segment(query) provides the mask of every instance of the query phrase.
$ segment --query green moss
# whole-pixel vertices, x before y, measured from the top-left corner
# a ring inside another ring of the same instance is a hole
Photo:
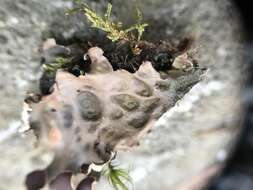
[[[103,175],[107,176],[108,180],[113,187],[117,190],[128,190],[126,183],[128,183],[132,184],[132,179],[129,174],[129,171],[121,168],[117,165],[113,165],[110,161],[107,166],[104,169],[102,173]]]
[[[119,41],[126,41],[130,42],[132,47],[135,54],[138,54],[140,50],[138,49],[137,45],[141,38],[145,30],[145,29],[148,25],[147,23],[143,23],[143,17],[142,13],[138,7],[136,5],[137,16],[137,20],[136,24],[133,25],[128,27],[124,27],[122,23],[118,22],[112,21],[111,16],[112,8],[112,4],[109,3],[107,7],[106,13],[102,16],[85,4],[80,2],[80,0],[74,2],[78,3],[78,7],[67,12],[70,13],[76,12],[80,11],[84,13],[86,17],[90,22],[92,27],[102,30],[107,33],[107,37],[114,42]]]
[[[55,62],[48,64],[44,64],[43,67],[44,71],[48,73],[55,74],[57,70],[64,67],[69,63],[70,63],[70,60],[66,58],[61,57],[57,57],[55,61]]]

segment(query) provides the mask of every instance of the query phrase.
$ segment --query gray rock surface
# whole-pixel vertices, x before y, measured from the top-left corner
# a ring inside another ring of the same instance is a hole
[[[210,69],[204,80],[192,89],[176,107],[167,113],[157,122],[157,126],[141,143],[139,147],[131,151],[119,153],[119,162],[128,166],[133,164],[132,175],[136,190],[142,189],[146,190],[157,189],[164,190],[173,189],[183,181],[190,178],[216,160],[223,160],[227,154],[227,149],[232,145],[231,140],[234,136],[238,127],[237,118],[239,112],[241,80],[246,72],[243,63],[244,50],[241,41],[242,36],[237,15],[234,8],[229,1],[201,0],[146,0],[141,5],[144,11],[145,18],[150,25],[145,37],[154,40],[164,39],[177,41],[183,36],[193,36],[195,40],[194,46],[199,48],[198,57],[199,63]],[[20,115],[24,96],[27,90],[33,89],[40,74],[39,63],[40,58],[38,50],[43,37],[52,35],[61,36],[67,39],[75,35],[79,38],[84,37],[90,34],[86,23],[78,17],[70,18],[64,17],[64,9],[71,7],[72,3],[68,0],[28,0],[1,0],[0,5],[0,116],[0,150],[1,154],[0,163],[0,190],[24,190],[23,183],[25,174],[35,168],[41,168],[50,162],[51,157],[42,150],[32,148],[35,140],[30,133],[22,137],[15,132],[20,123]],[[133,4],[129,1],[118,1],[113,1],[115,15],[128,23],[132,21],[133,17],[131,13]],[[99,10],[106,6],[99,1],[95,1],[90,4]],[[105,189],[105,184],[100,182],[97,189]]]

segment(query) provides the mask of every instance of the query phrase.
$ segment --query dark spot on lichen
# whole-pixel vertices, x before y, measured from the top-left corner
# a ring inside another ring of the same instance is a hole
[[[101,115],[102,110],[99,99],[98,100],[97,96],[92,93],[87,91],[82,91],[78,96],[79,109],[81,114],[82,118],[86,120],[98,120]]]
[[[108,144],[104,144],[106,143],[96,141],[94,144],[94,150],[98,156],[100,158],[104,161],[108,161],[110,159],[111,155],[111,151],[112,149],[110,145]]]
[[[30,121],[30,127],[33,131],[34,135],[38,138],[40,137],[41,133],[41,126],[40,122],[36,121],[32,120],[34,121]]]
[[[55,112],[58,111],[54,108],[51,108],[50,110],[51,112]]]
[[[81,130],[80,127],[76,127],[75,130],[75,134],[78,134],[80,131]]]
[[[139,106],[139,101],[133,96],[126,94],[119,94],[121,95],[116,95],[111,97],[112,101],[118,104],[124,109],[128,111],[131,111],[137,109]]]
[[[76,142],[81,142],[82,138],[81,136],[78,136],[76,140]]]
[[[144,126],[147,122],[149,119],[149,115],[141,112],[137,112],[139,113],[136,113],[130,116],[130,118],[129,118],[127,123],[131,126],[135,128],[140,128],[144,127]]]
[[[170,84],[169,81],[156,81],[155,88],[156,88],[162,91],[166,91],[170,88]]]
[[[91,124],[88,130],[88,133],[92,133],[91,134],[95,132],[97,128],[98,125],[96,124]]]
[[[0,44],[2,44],[3,45],[8,43],[8,38],[5,36],[1,34],[0,35]]]
[[[66,128],[70,128],[72,126],[73,122],[73,107],[70,105],[67,104],[63,106],[63,110],[62,112],[63,116],[62,121],[63,119],[63,126]]]
[[[88,172],[88,171],[90,164],[83,163],[85,164],[82,164],[80,168],[81,168],[81,172],[85,174],[89,173]]]
[[[83,147],[83,151],[86,152],[90,149],[90,144],[85,144]]]

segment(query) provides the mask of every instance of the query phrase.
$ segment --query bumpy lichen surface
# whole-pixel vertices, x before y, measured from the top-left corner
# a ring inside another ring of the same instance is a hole
[[[175,69],[162,74],[157,72],[149,62],[144,62],[141,66],[138,71],[133,74],[125,70],[121,70],[113,71],[112,66],[103,55],[103,51],[97,47],[89,49],[88,54],[92,62],[90,72],[82,76],[77,77],[67,72],[59,70],[56,75],[56,81],[53,87],[53,92],[49,95],[42,97],[42,101],[30,105],[32,110],[30,121],[31,127],[34,131],[41,145],[45,146],[55,151],[55,158],[51,165],[45,170],[49,180],[67,170],[73,172],[80,171],[80,167],[84,164],[88,164],[94,162],[105,162],[110,158],[111,152],[123,147],[129,147],[135,145],[142,136],[153,127],[155,121],[165,112],[170,108],[195,84],[199,81],[204,70],[193,66],[191,70],[185,71]],[[169,134],[163,134],[168,136],[169,139]]]

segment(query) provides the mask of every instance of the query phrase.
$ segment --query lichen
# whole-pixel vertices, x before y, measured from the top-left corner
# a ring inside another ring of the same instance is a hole
[[[46,179],[50,182],[59,175],[67,171],[74,173],[79,172],[83,165],[88,165],[96,163],[105,164],[111,157],[111,153],[123,148],[124,147],[131,147],[137,144],[142,136],[153,126],[155,121],[166,111],[175,105],[178,99],[182,97],[191,87],[199,81],[201,76],[205,71],[198,67],[192,67],[191,71],[183,71],[176,77],[161,78],[160,73],[153,68],[150,62],[144,62],[134,74],[124,70],[113,71],[108,60],[103,54],[103,50],[97,47],[92,47],[87,53],[91,60],[91,70],[84,75],[77,77],[66,71],[59,69],[56,73],[55,83],[52,87],[52,93],[45,96],[38,102],[30,102],[29,105],[31,109],[30,124],[35,133],[38,138],[38,144],[43,147],[55,151],[55,156],[54,160],[45,170]],[[125,173],[110,166],[110,181],[117,188],[126,189],[125,185],[120,180],[115,173],[119,173],[123,178],[127,179]],[[79,184],[92,184],[90,178],[86,178]],[[164,88],[163,84],[171,84]],[[162,84],[161,89],[158,84]]]

